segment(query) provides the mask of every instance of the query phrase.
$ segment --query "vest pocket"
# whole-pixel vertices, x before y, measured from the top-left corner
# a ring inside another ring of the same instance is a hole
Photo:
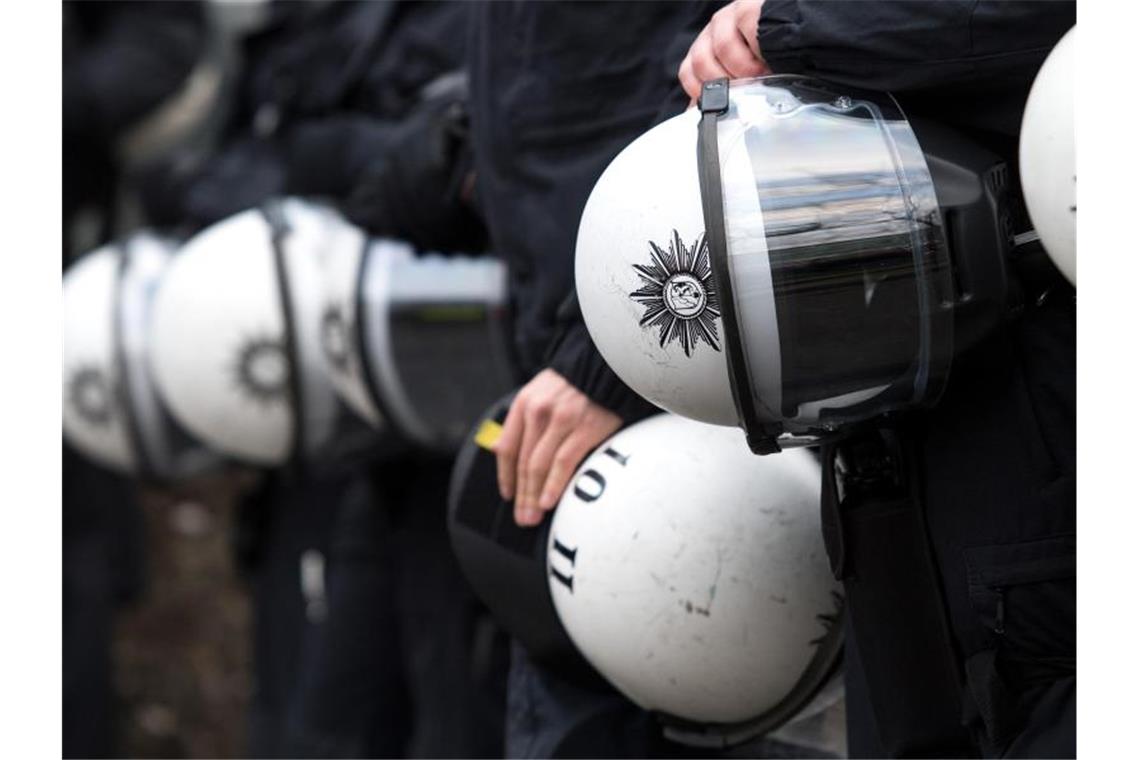
[[[976,547],[965,550],[969,598],[980,626],[985,629],[985,646],[965,656],[965,668],[969,694],[966,717],[990,747],[998,751],[1011,739],[1022,719],[1033,706],[1034,696],[1056,681],[1076,675],[1076,555],[1075,536],[1068,535],[1018,543]]]

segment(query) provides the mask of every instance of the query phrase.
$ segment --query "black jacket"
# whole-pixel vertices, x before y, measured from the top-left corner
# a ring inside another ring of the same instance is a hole
[[[101,214],[104,228],[99,239],[110,238],[113,203],[120,172],[114,153],[115,141],[181,87],[204,51],[207,30],[203,4],[194,2],[133,3],[127,2],[67,2],[63,3],[62,144],[65,257],[82,252],[71,250],[70,221],[82,207],[95,207]]]
[[[163,201],[163,208],[152,208],[162,223],[198,228],[255,205],[274,195],[320,196],[339,204],[352,220],[375,234],[396,235],[425,246],[456,244],[482,234],[473,217],[455,202],[448,125],[435,101],[423,108],[423,89],[435,79],[462,67],[467,8],[464,3],[386,2],[287,2],[271,4],[268,22],[241,42],[242,71],[219,151],[185,173],[165,170],[156,174],[153,200]],[[387,198],[415,197],[419,202],[392,210]],[[428,201],[450,192],[448,198],[431,205]],[[425,180],[430,188],[407,187]],[[390,185],[400,185],[403,193],[392,192]]]
[[[987,341],[955,360],[946,392],[936,408],[915,418],[914,440],[928,531],[966,684],[962,713],[986,755],[1071,756],[1075,751],[1075,445],[1075,292],[1057,276],[1049,283],[1027,282],[1023,307]],[[1014,173],[1020,120],[1032,81],[1051,48],[1076,22],[1075,2],[936,2],[804,2],[768,0],[763,4],[757,34],[762,54],[775,72],[804,74],[894,94],[909,116],[922,116],[955,127],[1007,158]],[[861,742],[855,734],[851,756],[882,756],[884,748]]]
[[[596,401],[631,420],[652,410],[611,372],[591,343],[572,296],[574,250],[579,219],[594,182],[618,152],[661,118],[680,112],[687,102],[675,73],[690,43],[710,14],[709,3],[535,3],[493,2],[480,5],[473,15],[468,57],[472,91],[471,106],[478,194],[494,250],[507,260],[510,271],[510,290],[515,312],[515,345],[526,376],[550,366]]]
[[[893,93],[909,116],[924,116],[979,134],[1013,139],[1019,133],[1022,110],[1034,77],[1053,46],[1076,22],[1075,2],[943,0],[892,0],[888,2],[802,2],[795,0],[768,0],[763,4],[757,35],[762,55],[775,73],[802,73],[837,83]]]

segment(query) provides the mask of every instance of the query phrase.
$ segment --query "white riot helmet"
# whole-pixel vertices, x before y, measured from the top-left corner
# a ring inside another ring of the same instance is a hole
[[[562,624],[585,658],[619,690],[641,707],[664,715],[671,738],[694,744],[735,744],[770,730],[801,712],[833,675],[842,646],[839,587],[830,570],[820,528],[820,468],[813,455],[802,449],[757,460],[734,431],[665,414],[634,425],[611,437],[582,463],[555,512],[549,533],[547,559],[551,596]]]
[[[1075,26],[1058,43],[1045,61],[1035,80],[1025,107],[1020,138],[1020,171],[1022,188],[1030,217],[1046,251],[1057,267],[1071,284],[1076,284],[1076,168],[1075,145],[1076,33]]]
[[[508,347],[506,271],[502,261],[490,256],[417,254],[409,243],[388,239],[374,239],[325,259],[325,291],[322,318],[323,338],[333,383],[347,404],[375,426],[386,420],[403,436],[419,446],[444,451],[456,449],[473,421],[488,405],[515,385]]]
[[[623,150],[600,177],[583,211],[575,252],[578,299],[590,334],[608,364],[635,391],[664,409],[709,423],[743,426],[754,451],[767,453],[793,442],[786,434],[816,435],[893,410],[932,403],[942,391],[955,345],[973,343],[1006,309],[1008,281],[1004,259],[1011,242],[1005,166],[999,158],[935,124],[923,125],[919,136],[889,96],[833,86],[803,77],[775,76],[755,80],[706,82],[699,107],[656,126]]]
[[[319,455],[350,417],[338,400],[328,378],[321,342],[321,258],[330,252],[359,250],[364,235],[330,209],[288,198],[237,214],[202,231],[187,243],[172,264],[156,295],[151,339],[153,372],[162,395],[181,424],[221,451],[254,464],[275,465]]]
[[[169,479],[194,475],[216,463],[219,459],[185,433],[168,414],[157,394],[149,371],[147,331],[155,289],[178,244],[144,231],[86,255],[68,270],[64,278],[64,382],[63,427],[65,438],[85,455],[120,472],[151,478]]]

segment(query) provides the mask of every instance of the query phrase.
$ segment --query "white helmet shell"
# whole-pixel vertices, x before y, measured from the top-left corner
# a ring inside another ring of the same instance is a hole
[[[699,113],[692,109],[648,131],[623,150],[611,163],[596,183],[583,211],[577,237],[575,266],[578,300],[590,335],[606,362],[625,383],[655,405],[684,416],[719,425],[738,424],[722,342],[723,330],[705,240],[696,151]]]
[[[121,472],[130,472],[137,464],[130,442],[115,346],[115,295],[120,260],[117,250],[111,245],[90,253],[68,269],[63,280],[64,332],[63,392],[63,432],[66,440],[91,459]]]
[[[1076,167],[1075,144],[1076,56],[1076,30],[1075,26],[1058,43],[1045,61],[1034,82],[1025,108],[1020,138],[1020,170],[1022,187],[1029,215],[1048,254],[1060,271],[1072,284],[1076,285]]]
[[[248,210],[216,224],[190,239],[171,266],[155,299],[152,330],[152,369],[161,394],[180,424],[222,452],[257,464],[277,465],[316,449],[330,437],[337,414],[336,397],[328,379],[321,341],[321,259],[331,247],[360,247],[360,234],[331,210],[289,198],[275,206],[285,227],[281,242],[284,272],[279,270],[273,242],[274,230],[261,209]],[[293,386],[298,386],[299,398],[294,399]]]
[[[569,635],[589,662],[624,694],[641,707],[695,722],[729,724],[757,718],[777,707],[816,663],[820,640],[836,641],[826,621],[838,611],[838,587],[830,572],[819,524],[820,468],[811,454],[795,449],[770,457],[754,457],[737,431],[662,414],[619,432],[585,460],[557,508],[550,531],[548,556],[550,587],[556,610]]]
[[[896,103],[883,93],[838,92],[831,86],[804,77],[774,76],[751,80],[706,82],[701,106],[654,127],[623,149],[598,180],[583,212],[576,247],[576,287],[586,325],[603,358],[630,388],[662,408],[706,423],[743,426],[755,451],[768,452],[806,439],[778,438],[788,433],[811,437],[887,411],[919,405],[938,397],[950,351],[950,316],[940,295],[950,284],[949,263],[933,183],[919,143]]]

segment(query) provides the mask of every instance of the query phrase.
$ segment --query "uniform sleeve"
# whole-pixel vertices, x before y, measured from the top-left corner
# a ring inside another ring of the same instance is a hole
[[[547,365],[588,396],[591,400],[615,413],[627,424],[638,421],[661,411],[630,389],[608,366],[594,345],[582,320],[576,296],[573,292],[561,305],[559,311],[559,331],[547,358]]]
[[[967,0],[864,2],[833,2],[806,0],[766,0],[762,7],[757,36],[762,55],[776,73],[802,73],[853,86],[900,93],[967,84],[997,73],[1004,75],[1019,71],[1031,78],[1058,39],[1076,23],[1075,2],[1003,2]]]
[[[368,166],[386,156],[396,134],[396,124],[363,114],[354,113],[342,113],[321,118],[306,120],[291,126],[286,137],[289,170],[288,191],[297,195],[314,195],[344,198],[351,192]]]
[[[124,3],[117,6],[98,36],[68,58],[63,77],[64,113],[65,130],[77,130],[109,140],[144,116],[179,88],[203,52],[206,38],[206,20],[201,3],[177,2]]]

